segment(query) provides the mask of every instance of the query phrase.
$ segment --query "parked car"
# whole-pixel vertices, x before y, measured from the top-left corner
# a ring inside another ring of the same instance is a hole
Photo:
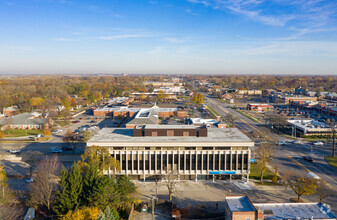
[[[310,156],[304,156],[303,159],[308,162],[313,162],[313,158]]]
[[[321,141],[316,141],[311,144],[318,146],[322,146],[324,143]]]
[[[25,180],[26,183],[30,183],[34,181],[34,178],[32,177],[30,177]]]
[[[21,150],[17,149],[12,149],[7,151],[13,154],[20,154],[21,152]]]
[[[96,123],[96,121],[94,120],[92,120],[88,123]]]
[[[52,153],[62,153],[62,149],[54,148],[52,148]]]
[[[76,121],[72,121],[72,123],[79,123],[81,121],[79,120],[74,120]]]
[[[55,130],[51,133],[53,134],[57,134],[63,131],[62,129],[58,129],[56,130]]]
[[[286,145],[286,142],[284,141],[280,141],[279,144],[282,145]]]
[[[295,144],[302,144],[303,142],[299,140],[296,140],[292,142]]]

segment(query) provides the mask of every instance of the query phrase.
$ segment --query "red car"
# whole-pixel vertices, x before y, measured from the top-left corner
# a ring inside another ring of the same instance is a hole
[[[81,121],[79,120],[75,120],[77,121],[73,121],[72,123],[79,123]]]

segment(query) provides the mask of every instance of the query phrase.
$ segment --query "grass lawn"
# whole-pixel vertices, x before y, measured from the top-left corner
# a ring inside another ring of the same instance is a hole
[[[5,137],[17,137],[33,135],[43,134],[43,130],[34,130],[18,129],[12,129],[8,131],[4,131]]]
[[[337,169],[337,157],[335,156],[336,157],[328,156],[327,155],[326,159],[329,164],[333,166]]]
[[[252,163],[251,166],[249,178],[254,179],[260,179],[260,172],[261,172],[256,163]],[[264,179],[267,179],[271,180],[274,175],[272,171],[268,169],[264,172]]]
[[[62,127],[66,126],[67,125],[70,123],[67,124],[67,122],[63,120],[58,120],[56,121],[55,122],[55,123]]]

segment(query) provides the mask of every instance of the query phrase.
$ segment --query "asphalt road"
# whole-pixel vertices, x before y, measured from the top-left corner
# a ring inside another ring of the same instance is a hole
[[[291,171],[292,172],[302,176],[308,176],[308,171],[312,172],[328,183],[329,183],[332,188],[337,189],[337,170],[326,162],[325,156],[331,154],[331,148],[330,144],[324,144],[324,146],[315,146],[310,143],[303,142],[299,144],[293,143],[293,140],[284,137],[271,132],[269,129],[264,126],[262,122],[257,122],[250,119],[229,107],[230,105],[221,102],[211,97],[207,97],[204,101],[207,105],[211,106],[217,113],[224,117],[228,114],[232,114],[236,117],[235,126],[236,127],[245,133],[254,131],[270,140],[275,142],[286,141],[286,145],[283,145],[277,148],[273,155],[275,155],[270,164],[273,166],[277,165],[278,169],[280,170],[280,174]],[[312,156],[314,161],[312,163],[304,161],[303,156],[308,155]]]

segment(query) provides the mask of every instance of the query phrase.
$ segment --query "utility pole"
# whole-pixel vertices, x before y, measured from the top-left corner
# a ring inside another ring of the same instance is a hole
[[[336,131],[335,127],[335,123],[330,123],[330,127],[332,132],[332,157],[335,157],[335,135]]]
[[[333,129],[332,127],[333,135],[333,137],[332,146],[333,144],[332,149],[332,157],[335,157],[335,135],[336,131],[334,123],[333,125]]]
[[[156,177],[156,201],[158,201],[158,177]]]
[[[155,204],[154,201],[154,197],[152,197],[152,220],[154,220],[154,212],[155,206],[154,208]]]

